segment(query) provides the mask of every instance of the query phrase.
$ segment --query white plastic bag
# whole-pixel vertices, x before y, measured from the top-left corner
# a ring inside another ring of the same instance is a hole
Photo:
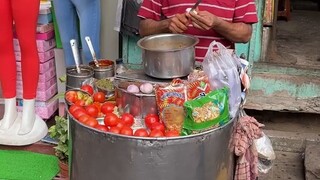
[[[261,138],[254,140],[254,144],[258,153],[258,168],[259,172],[264,173],[266,173],[271,169],[275,159],[276,158],[275,153],[273,149],[272,144],[268,136],[263,133],[261,134],[263,134]]]
[[[230,50],[220,43],[213,41],[209,46],[207,53],[202,64],[204,72],[208,75],[211,88],[213,90],[227,86],[230,90],[229,97],[229,105],[230,113],[231,117],[235,117],[237,111],[238,111],[241,101],[241,89],[240,78],[238,68],[241,67],[240,63],[230,51]],[[214,47],[218,47],[216,51],[214,51]]]

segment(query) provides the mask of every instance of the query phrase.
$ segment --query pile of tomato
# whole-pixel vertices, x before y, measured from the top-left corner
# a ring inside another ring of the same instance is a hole
[[[116,106],[113,102],[105,101],[105,94],[102,92],[94,92],[92,87],[87,87],[90,85],[85,85],[85,87],[81,87],[82,90],[87,92],[93,96],[93,102],[88,105],[83,105],[76,103],[72,104],[69,108],[70,114],[77,120],[87,126],[97,129],[101,131],[130,136],[147,137],[172,137],[179,136],[179,132],[175,131],[166,131],[165,126],[159,119],[158,114],[148,114],[144,119],[144,121],[146,128],[141,128],[134,131],[132,128],[135,122],[134,116],[129,113],[124,113],[119,117],[115,111]],[[103,123],[99,123],[98,118],[103,118]]]

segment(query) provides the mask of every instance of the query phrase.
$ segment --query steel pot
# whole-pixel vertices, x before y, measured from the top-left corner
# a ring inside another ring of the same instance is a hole
[[[89,66],[85,65],[79,65],[80,73],[77,72],[77,70],[76,66],[71,66],[66,68],[66,76],[67,74],[66,83],[66,90],[70,89],[79,88],[82,86],[85,81],[93,77],[94,73],[93,68]]]
[[[156,98],[154,93],[148,94],[139,93],[135,94],[127,92],[125,86],[129,84],[136,84],[138,87],[141,84],[132,82],[133,83],[125,83],[126,85],[122,85],[121,86],[122,82],[117,80],[114,82],[115,88],[115,96],[116,104],[120,113],[120,114],[125,113],[129,113],[133,115],[134,117],[139,119],[143,118],[148,114],[158,114],[156,102]]]
[[[89,62],[89,66],[91,66],[93,68],[94,72],[94,78],[99,79],[103,79],[109,77],[113,77],[115,73],[114,68],[115,70],[115,65],[114,61],[101,59],[102,60],[98,60],[98,63],[99,67],[96,66],[94,61]]]
[[[142,57],[144,69],[145,74],[155,78],[168,79],[187,76],[193,70],[195,62],[195,46],[199,41],[197,38],[192,36],[179,34],[159,34],[145,37],[139,40],[137,44],[142,50]]]

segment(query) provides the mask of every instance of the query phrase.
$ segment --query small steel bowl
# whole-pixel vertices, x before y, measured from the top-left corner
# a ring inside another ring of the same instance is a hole
[[[92,97],[92,95],[91,95],[87,92],[77,88],[72,88],[74,89],[70,89],[65,92],[64,97],[65,101],[68,106],[68,109],[71,105],[75,104],[73,103],[68,101],[66,98],[67,93],[71,91],[79,92],[79,91],[89,96],[90,97]]]
[[[98,91],[105,93],[107,99],[113,96],[114,96],[115,90],[114,85],[112,89],[108,89],[104,87],[99,86],[98,82],[101,81],[107,80],[111,81],[112,85],[113,85],[114,78],[112,77],[110,78],[105,78],[95,81],[95,86],[97,87]]]

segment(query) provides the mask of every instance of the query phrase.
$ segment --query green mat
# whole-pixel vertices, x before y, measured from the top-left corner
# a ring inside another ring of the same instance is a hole
[[[56,156],[42,154],[24,151],[4,150],[0,150],[0,179],[3,180],[52,180],[56,176],[59,171],[58,160]]]

